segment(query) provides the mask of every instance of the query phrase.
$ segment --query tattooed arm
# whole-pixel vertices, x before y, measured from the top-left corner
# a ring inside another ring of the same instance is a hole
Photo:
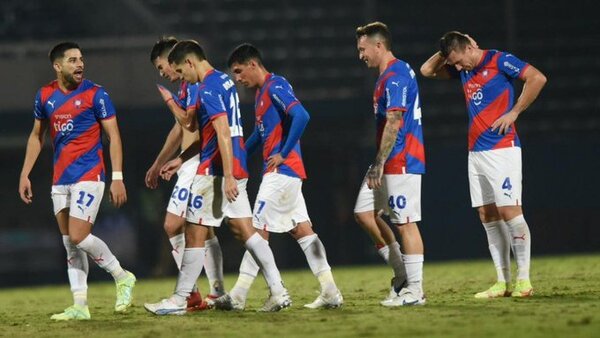
[[[374,162],[369,168],[367,173],[368,185],[369,189],[377,189],[381,187],[381,180],[383,173],[383,167],[397,139],[398,131],[402,126],[403,121],[402,116],[403,111],[399,110],[391,110],[386,113],[386,117],[387,121],[383,131],[380,146]]]

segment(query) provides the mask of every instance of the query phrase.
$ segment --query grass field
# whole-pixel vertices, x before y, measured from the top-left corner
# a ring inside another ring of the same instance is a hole
[[[429,303],[422,307],[388,309],[380,306],[379,302],[387,293],[391,271],[383,266],[334,268],[334,274],[345,298],[343,309],[317,311],[305,309],[301,305],[313,300],[317,295],[318,283],[308,270],[282,272],[283,277],[294,301],[293,307],[279,313],[255,313],[267,294],[263,281],[258,279],[251,291],[246,311],[241,313],[209,311],[184,316],[154,317],[143,309],[143,302],[153,302],[169,295],[174,286],[174,278],[158,280],[139,280],[136,289],[134,307],[125,315],[113,315],[114,287],[113,283],[94,283],[90,285],[89,298],[92,321],[52,323],[48,316],[70,305],[71,297],[68,286],[5,289],[0,291],[0,337],[201,337],[468,337],[600,337],[600,255],[533,258],[532,279],[537,294],[531,299],[517,299],[475,300],[472,295],[494,282],[495,274],[490,260],[425,264],[425,288]],[[235,275],[227,275],[226,286],[233,286]],[[202,279],[201,288],[207,286]]]

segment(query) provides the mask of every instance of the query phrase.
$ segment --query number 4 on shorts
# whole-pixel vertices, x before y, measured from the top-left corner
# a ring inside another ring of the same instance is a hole
[[[511,181],[510,183],[510,178],[508,177],[506,177],[502,185],[502,189],[511,190],[512,188]]]

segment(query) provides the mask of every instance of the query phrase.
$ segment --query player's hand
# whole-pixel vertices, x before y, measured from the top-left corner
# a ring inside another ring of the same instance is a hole
[[[165,102],[170,99],[174,97],[173,96],[171,92],[163,86],[159,84],[157,84],[157,87],[163,100]]]
[[[277,153],[277,154],[270,156],[267,160],[267,167],[270,168],[276,168],[280,165],[285,161],[285,158],[282,157],[280,153]]]
[[[125,186],[123,180],[114,180],[111,182],[109,200],[115,207],[119,208],[127,202],[127,196]]]
[[[381,183],[383,172],[383,166],[380,164],[372,164],[369,168],[367,172],[367,184],[369,189],[371,189],[375,190],[380,188],[382,184]]]
[[[158,179],[160,172],[160,168],[155,162],[148,170],[146,173],[145,180],[145,184],[148,188],[152,189],[156,189],[158,186]]]
[[[237,182],[233,176],[226,176],[224,179],[224,192],[227,199],[230,203],[235,201],[239,193],[237,185]]]
[[[23,201],[23,202],[27,204],[31,204],[32,202],[33,195],[31,185],[31,183],[28,177],[22,177],[20,178],[19,187],[19,191],[20,197]]]
[[[474,48],[479,48],[478,44],[477,43],[472,37],[467,34],[465,34],[465,38],[466,36],[469,40],[471,44]]]
[[[519,114],[513,111],[509,111],[509,112],[505,114],[499,118],[492,124],[491,129],[492,132],[496,130],[497,129],[498,130],[498,134],[502,135],[506,134],[509,130],[511,126],[516,120]]]
[[[164,180],[169,181],[173,175],[175,175],[179,169],[182,165],[182,159],[179,157],[176,158],[166,163],[160,170],[160,175]]]

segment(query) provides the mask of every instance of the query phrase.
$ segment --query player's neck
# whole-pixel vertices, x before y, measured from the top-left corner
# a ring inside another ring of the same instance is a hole
[[[199,62],[196,66],[196,67],[200,82],[203,82],[208,73],[212,70],[214,70],[214,66],[213,68],[208,61],[204,60]]]
[[[379,74],[381,75],[387,68],[390,62],[396,59],[396,58],[391,51],[387,51],[384,55],[379,65]]]
[[[262,88],[265,83],[267,79],[267,77],[270,73],[264,68],[259,68],[258,70],[257,77],[258,79],[257,84],[259,89]]]
[[[64,77],[60,76],[57,79],[58,85],[60,90],[64,92],[70,92],[74,90],[78,87],[78,84],[72,83],[67,81]]]

